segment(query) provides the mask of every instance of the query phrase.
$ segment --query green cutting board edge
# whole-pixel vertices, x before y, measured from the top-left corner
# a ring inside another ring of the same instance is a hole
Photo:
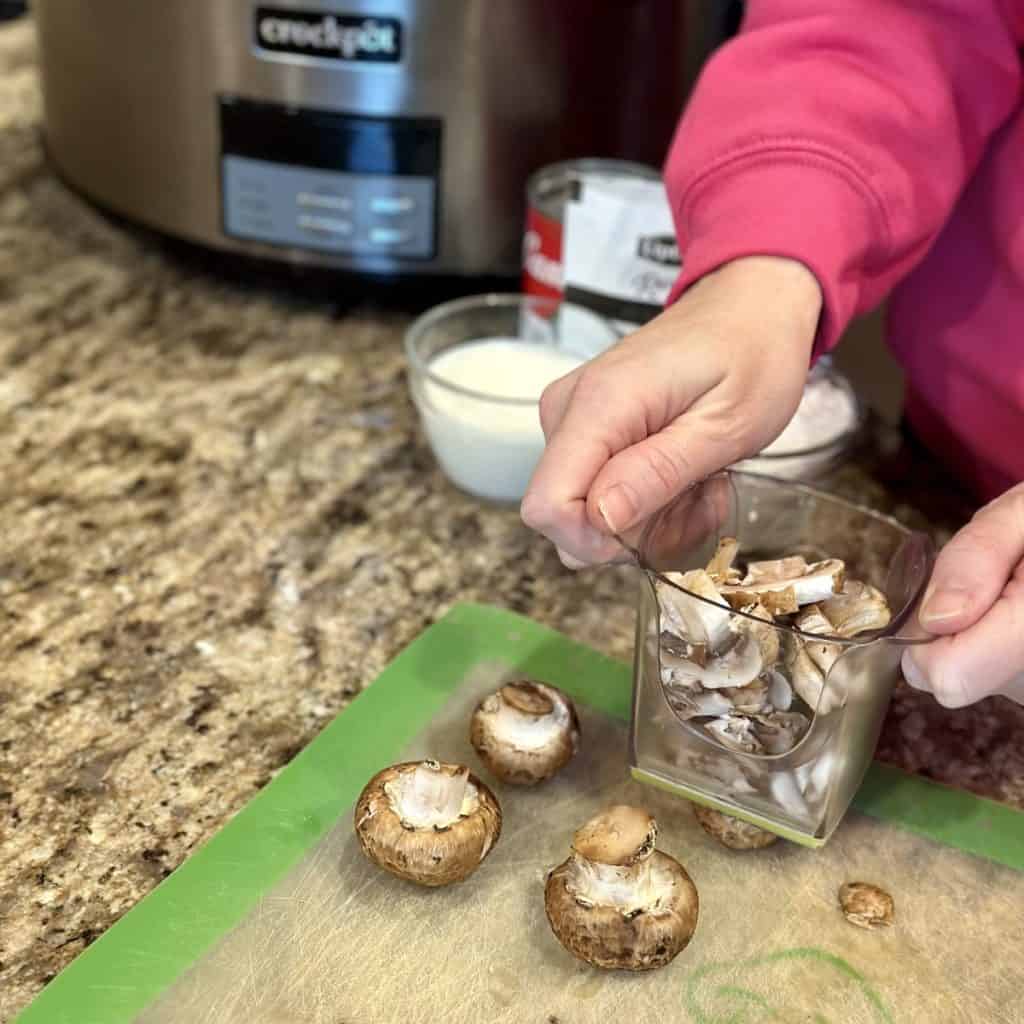
[[[396,658],[373,683],[274,778],[228,824],[61,972],[16,1019],[16,1024],[126,1024],[238,922],[328,830],[355,801],[366,780],[387,763],[431,721],[469,670],[483,660],[496,660],[562,688],[575,699],[622,721],[629,718],[631,679],[629,668],[530,620],[498,608],[461,603],[430,628]],[[1024,871],[1024,813],[875,763],[854,803],[859,810],[937,841]]]

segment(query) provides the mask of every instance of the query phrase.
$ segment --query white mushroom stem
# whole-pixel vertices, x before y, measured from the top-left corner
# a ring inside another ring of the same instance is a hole
[[[442,771],[436,762],[424,761],[411,771],[403,773],[385,785],[385,791],[392,809],[404,826],[416,829],[446,829],[461,817],[470,814],[476,809],[478,798],[476,787],[468,779],[468,770],[452,775]]]
[[[519,751],[530,752],[541,750],[558,741],[570,728],[571,715],[568,706],[562,700],[549,700],[550,710],[541,714],[532,714],[503,701],[496,694],[496,699],[485,703],[485,710],[492,713],[491,730],[495,740]]]
[[[574,853],[570,859],[566,888],[579,904],[585,907],[599,906],[615,908],[628,918],[640,912],[656,913],[663,896],[671,892],[672,879],[658,861],[648,857],[631,866],[615,866],[598,863]]]

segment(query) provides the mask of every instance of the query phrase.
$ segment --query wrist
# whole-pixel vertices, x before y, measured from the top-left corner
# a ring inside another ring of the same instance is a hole
[[[764,312],[774,311],[794,318],[805,325],[812,335],[816,329],[823,307],[823,293],[817,278],[805,264],[791,258],[765,255],[744,257],[726,263],[701,280],[713,280],[716,286],[726,288],[735,294],[745,295],[764,303]]]

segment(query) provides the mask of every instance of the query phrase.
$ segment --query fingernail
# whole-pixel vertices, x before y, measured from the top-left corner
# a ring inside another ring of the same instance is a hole
[[[932,593],[927,594],[923,603],[920,618],[925,625],[932,624],[937,624],[960,616],[968,608],[968,596],[966,591],[960,588],[947,586]]]
[[[557,553],[560,560],[565,567],[574,571],[584,568],[587,564],[557,547]]]
[[[597,502],[598,509],[608,528],[614,534],[618,534],[632,526],[637,515],[638,503],[635,494],[629,486],[624,484],[615,484]]]

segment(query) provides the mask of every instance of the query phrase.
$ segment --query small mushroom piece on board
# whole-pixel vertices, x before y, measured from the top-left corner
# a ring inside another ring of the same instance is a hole
[[[354,817],[355,829],[362,850],[371,861],[396,876],[427,886],[441,886],[467,878],[490,852],[501,833],[501,814],[498,802],[486,785],[463,766],[429,760],[396,764],[377,773],[365,787],[356,805]]]
[[[851,923],[864,929],[874,929],[891,925],[894,920],[894,901],[891,895],[873,884],[861,882],[850,882],[841,886],[839,890],[839,902],[844,916]]]
[[[472,715],[470,733],[471,743],[487,769],[504,782],[523,785],[535,785],[551,777],[564,767],[577,751],[580,735],[578,717],[572,701],[556,688],[530,680],[521,680],[507,684],[481,702]]]
[[[637,971],[650,970],[666,965],[687,946],[696,928],[699,909],[698,891],[684,868],[671,857],[654,849],[657,832],[656,820],[642,809],[618,804],[591,819],[575,833],[571,856],[549,874],[545,889],[545,907],[550,927],[563,946],[576,957],[596,967]]]
[[[727,848],[740,851],[762,849],[774,844],[779,838],[776,834],[744,821],[711,808],[694,803],[693,808],[695,817],[705,832]]]

